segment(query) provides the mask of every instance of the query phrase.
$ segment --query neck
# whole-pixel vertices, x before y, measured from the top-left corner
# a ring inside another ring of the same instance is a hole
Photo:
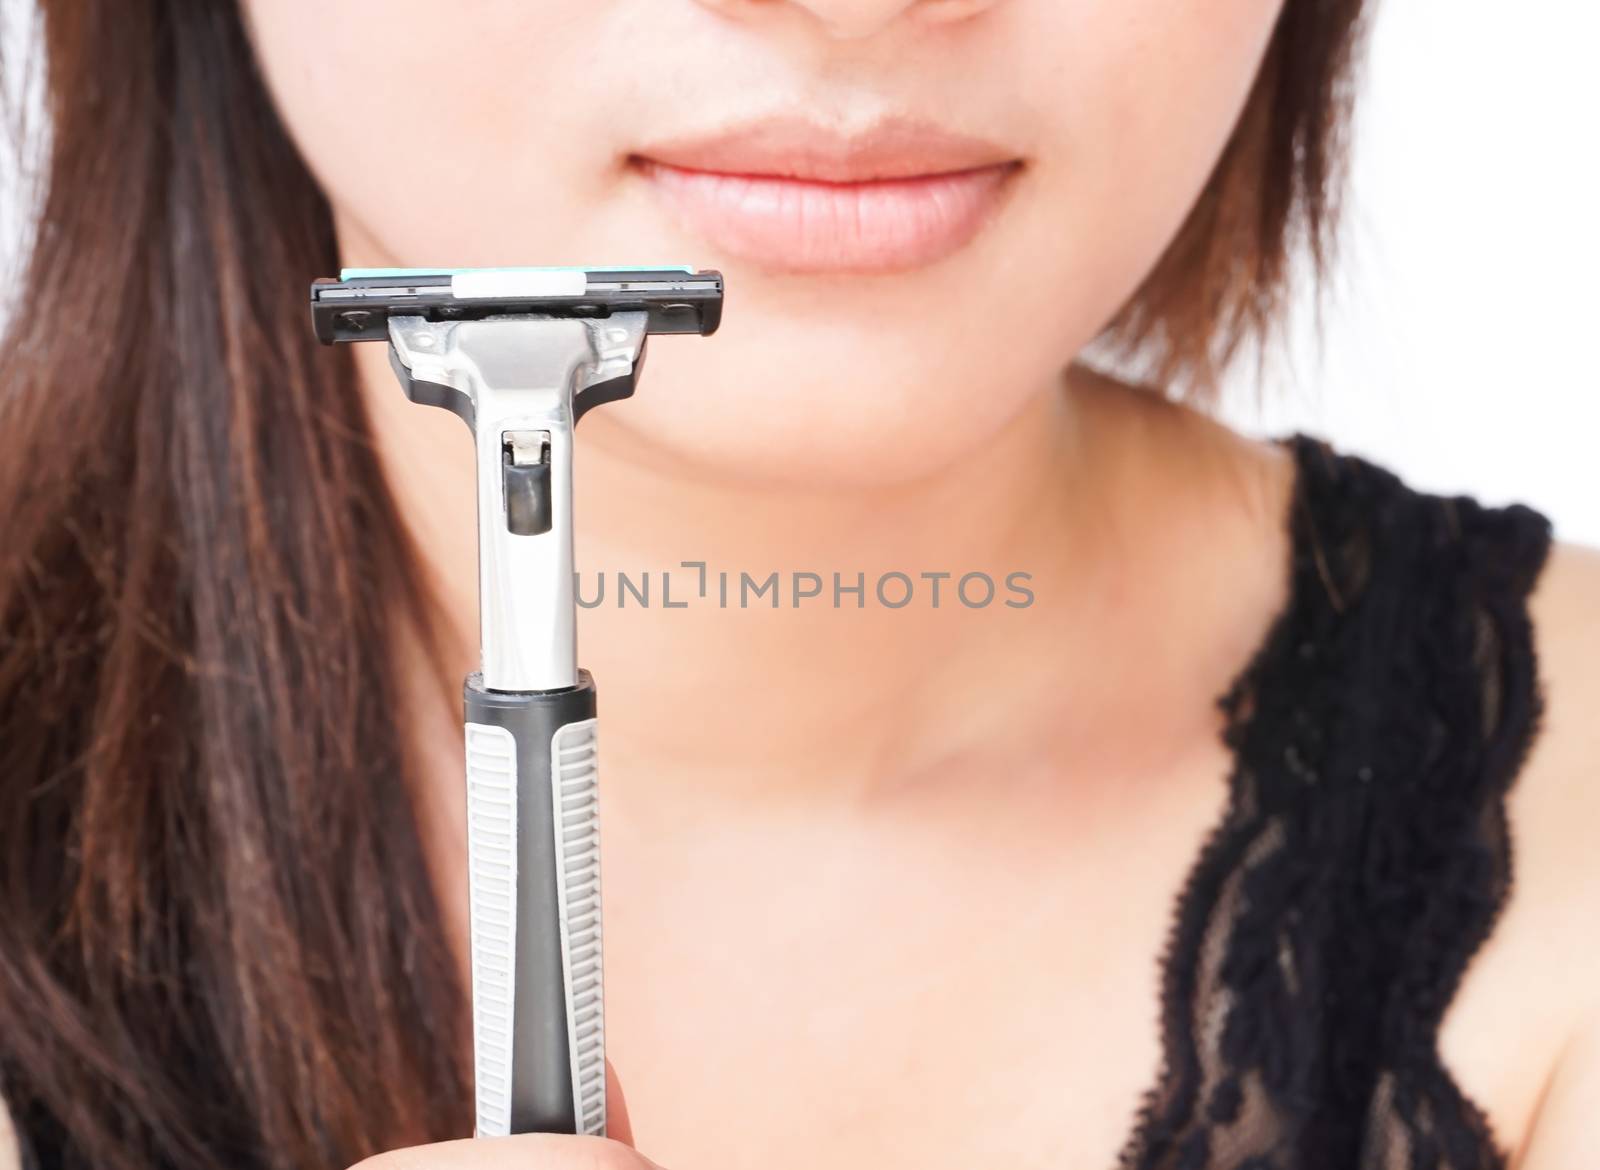
[[[1040,748],[1053,765],[1110,761],[1137,770],[1153,755],[1179,752],[1212,717],[1210,700],[1258,640],[1281,586],[1284,461],[1150,395],[1073,369],[997,433],[916,481],[841,489],[717,482],[637,451],[603,408],[586,418],[579,433],[576,487],[580,597],[580,660],[600,682],[609,784],[657,785],[677,775],[707,795],[869,799],[942,774],[998,744]],[[400,397],[378,346],[360,346],[359,362],[391,480],[442,602],[449,694],[478,657],[473,463],[460,422],[440,411],[415,408]]]

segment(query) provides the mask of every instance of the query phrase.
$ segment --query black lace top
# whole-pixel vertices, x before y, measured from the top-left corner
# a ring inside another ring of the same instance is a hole
[[[1234,759],[1229,807],[1198,859],[1181,898],[1164,968],[1163,1070],[1122,1160],[1127,1170],[1486,1170],[1506,1165],[1483,1114],[1454,1084],[1436,1051],[1437,1029],[1469,960],[1487,937],[1506,898],[1512,865],[1504,802],[1537,728],[1541,706],[1527,599],[1550,547],[1548,521],[1527,507],[1485,508],[1469,499],[1422,495],[1376,466],[1299,435],[1287,441],[1299,467],[1292,519],[1293,574],[1288,603],[1255,657],[1223,700]]]

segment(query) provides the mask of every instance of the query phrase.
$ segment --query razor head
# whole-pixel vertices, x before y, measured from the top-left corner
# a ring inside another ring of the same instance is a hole
[[[398,316],[420,316],[433,321],[469,321],[509,315],[538,314],[582,318],[604,318],[619,312],[646,312],[649,333],[713,334],[720,323],[724,282],[719,272],[678,267],[643,268],[345,269],[338,279],[318,279],[310,286],[313,326],[320,342],[388,341],[388,319]]]

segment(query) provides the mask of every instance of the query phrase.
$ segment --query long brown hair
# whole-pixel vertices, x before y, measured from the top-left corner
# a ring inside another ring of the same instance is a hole
[[[391,657],[397,627],[427,630],[431,601],[384,481],[348,355],[313,345],[302,299],[307,280],[339,266],[330,210],[272,107],[236,5],[226,0],[44,0],[41,5],[51,137],[36,241],[8,331],[0,408],[0,976],[0,1085],[25,1143],[42,1163],[131,1169],[343,1166],[381,1148],[467,1133],[463,996],[445,947],[407,786]],[[1345,66],[1361,0],[1288,0],[1247,112],[1190,224],[1118,324],[1118,336],[1157,344],[1169,369],[1203,369],[1227,339],[1265,322],[1296,230],[1322,243]]]
[[[338,267],[329,209],[273,112],[235,6],[210,0],[67,0],[43,5],[52,149],[36,247],[9,334],[0,426],[0,906],[0,1060],[17,1129],[42,1158],[102,1167],[337,1167],[387,1145],[466,1133],[461,1003],[405,786],[394,712],[393,625],[424,607],[406,536],[386,489],[347,355],[315,346],[302,300],[309,278]]]

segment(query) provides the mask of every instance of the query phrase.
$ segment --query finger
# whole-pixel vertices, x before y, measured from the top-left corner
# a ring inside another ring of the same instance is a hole
[[[607,1137],[632,1147],[634,1143],[631,1125],[623,1092],[614,1068],[608,1058],[605,1062],[606,1096],[607,1107],[606,1122]]]
[[[608,1058],[605,1062],[607,1105],[607,1137],[603,1139],[557,1135],[533,1134],[491,1139],[466,1139],[394,1151],[365,1160],[354,1170],[448,1170],[458,1166],[466,1170],[527,1170],[534,1166],[548,1166],[553,1170],[580,1167],[584,1170],[661,1170],[656,1164],[633,1150],[633,1136],[625,1099],[615,1070]]]
[[[393,1151],[364,1160],[351,1170],[658,1170],[662,1169],[626,1145],[608,1138],[545,1134],[530,1134],[505,1137],[464,1139]]]

